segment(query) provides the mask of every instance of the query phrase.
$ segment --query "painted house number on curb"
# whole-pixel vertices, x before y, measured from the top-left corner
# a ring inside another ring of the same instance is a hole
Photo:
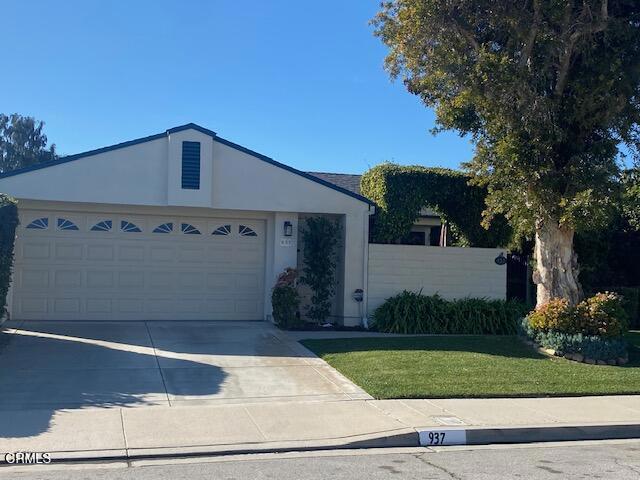
[[[434,429],[432,430],[422,430],[418,431],[420,440],[420,445],[425,446],[461,445],[466,445],[466,430],[462,429],[449,429],[445,430],[439,429]]]

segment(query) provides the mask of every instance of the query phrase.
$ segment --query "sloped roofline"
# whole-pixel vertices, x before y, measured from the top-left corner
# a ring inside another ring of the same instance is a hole
[[[370,205],[375,205],[375,203],[365,197],[304,172],[279,162],[269,157],[218,136],[214,131],[205,128],[193,123],[183,125],[171,128],[162,133],[152,135],[92,150],[76,154],[64,156],[49,162],[45,162],[27,167],[10,171],[4,173],[0,173],[0,179],[6,178],[70,162],[84,158],[164,138],[173,133],[192,129],[211,137],[216,141],[221,143],[229,147],[252,156],[272,165],[290,172]]]

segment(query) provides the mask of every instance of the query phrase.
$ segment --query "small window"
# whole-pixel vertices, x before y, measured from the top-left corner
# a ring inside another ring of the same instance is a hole
[[[95,224],[90,230],[93,231],[100,231],[104,232],[111,231],[112,227],[112,220],[105,220]]]
[[[186,141],[182,143],[182,189],[191,189],[198,190],[200,187],[200,142],[190,142]]]
[[[153,233],[171,233],[173,230],[173,223],[169,222],[170,223],[165,223],[160,225],[153,230]]]
[[[121,222],[121,229],[123,232],[132,233],[140,233],[141,229],[136,225],[130,222],[123,220]]]
[[[68,231],[75,231],[79,230],[79,229],[76,224],[69,220],[64,218],[58,218],[57,221],[57,225],[59,230]]]
[[[43,217],[34,220],[27,225],[26,228],[29,229],[47,229],[48,227],[48,219],[47,217]]]
[[[246,236],[257,237],[257,233],[252,229],[249,227],[244,225],[240,225],[239,228],[239,234],[242,236]]]
[[[229,235],[231,232],[231,225],[222,225],[215,229],[212,233],[212,235]]]
[[[190,224],[184,223],[182,223],[181,228],[182,233],[187,234],[191,234],[200,235],[201,233],[196,227]]]

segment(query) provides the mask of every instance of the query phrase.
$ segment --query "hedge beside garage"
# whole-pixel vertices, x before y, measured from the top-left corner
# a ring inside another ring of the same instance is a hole
[[[6,301],[11,279],[16,228],[19,222],[18,217],[17,203],[14,199],[4,194],[0,194],[0,317],[1,319],[5,311]]]

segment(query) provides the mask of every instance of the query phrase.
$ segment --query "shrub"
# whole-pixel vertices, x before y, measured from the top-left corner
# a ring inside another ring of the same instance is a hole
[[[284,272],[280,274],[276,283],[272,291],[272,299],[273,315],[275,323],[283,328],[291,328],[300,323],[299,312],[300,299],[295,284],[297,276],[297,271],[288,267]]]
[[[581,333],[588,335],[598,335],[608,337],[620,336],[627,332],[628,328],[628,317],[626,312],[622,305],[622,301],[621,297],[614,293],[608,292],[599,293],[581,302],[576,308],[577,313],[582,323]]]
[[[617,293],[622,296],[623,301],[623,305],[628,316],[630,328],[640,328],[640,287],[617,287],[617,288],[608,289]]]
[[[622,306],[626,312],[630,328],[640,328],[640,287],[625,287],[615,286],[606,288],[606,291],[618,293],[622,300]]]
[[[627,343],[622,336],[628,330],[627,313],[624,308],[621,296],[610,292],[603,292],[586,299],[574,307],[564,300],[554,299],[530,313],[522,323],[523,333],[542,346],[563,353],[578,353],[594,360],[613,360],[627,355]]]
[[[588,336],[595,336],[616,337],[625,333],[628,329],[627,313],[623,307],[622,298],[614,293],[606,292],[597,294],[585,300],[576,306],[571,306],[565,299],[553,299],[532,312],[527,317],[529,326],[535,331],[548,332],[557,332],[569,334],[582,334]]]
[[[10,286],[13,261],[13,253],[15,238],[15,232],[18,222],[17,204],[12,198],[4,194],[0,194],[0,317],[4,314],[7,294]]]
[[[594,335],[573,334],[554,331],[543,331],[533,329],[526,318],[522,325],[524,333],[534,341],[543,347],[555,350],[556,352],[564,354],[569,353],[577,353],[581,354],[586,358],[590,358],[594,360],[609,360],[627,356],[628,343],[621,337],[605,337]]]
[[[437,295],[427,296],[414,292],[404,291],[399,294],[386,300],[373,314],[373,321],[375,328],[382,332],[408,334],[503,334],[510,335],[516,333],[519,321],[527,311],[521,302],[470,298],[448,301]]]
[[[577,333],[579,330],[579,324],[575,310],[566,299],[553,299],[530,313],[528,317],[529,324],[534,330],[545,331],[553,330],[570,333]]]
[[[302,232],[304,265],[302,271],[301,282],[309,286],[312,292],[311,305],[307,307],[307,316],[318,323],[324,322],[331,312],[331,298],[334,293],[335,275],[337,260],[337,248],[339,244],[341,229],[340,224],[323,217],[309,217],[305,223],[305,227]]]

